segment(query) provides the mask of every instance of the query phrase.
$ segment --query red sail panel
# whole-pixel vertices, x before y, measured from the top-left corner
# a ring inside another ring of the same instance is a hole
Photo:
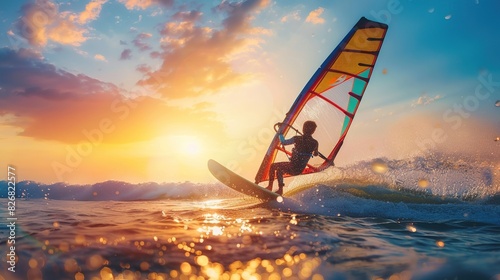
[[[283,147],[280,143],[278,136],[281,132],[287,139],[297,134],[291,127],[301,130],[304,122],[311,119],[316,122],[318,126],[313,136],[319,143],[319,149],[323,157],[313,157],[302,174],[318,172],[332,165],[335,158],[342,145],[351,124],[369,81],[381,47],[387,31],[388,25],[372,21],[362,17],[324,62],[312,77],[298,96],[283,121],[278,131],[272,140],[255,178],[256,184],[269,179],[269,173],[270,165],[275,162],[288,161],[288,156],[291,152],[291,146]]]

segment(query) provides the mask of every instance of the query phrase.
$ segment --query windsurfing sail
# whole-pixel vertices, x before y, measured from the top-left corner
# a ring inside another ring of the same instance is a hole
[[[258,183],[268,180],[270,167],[273,162],[288,161],[288,157],[291,153],[290,148],[281,146],[278,135],[282,134],[288,139],[298,133],[294,128],[301,129],[304,122],[308,120],[312,120],[319,124],[313,136],[319,143],[319,150],[324,156],[312,158],[302,174],[312,173],[321,171],[332,165],[335,158],[343,143],[372,74],[378,56],[388,28],[386,24],[372,21],[362,17],[340,43],[327,58],[315,73],[298,96],[277,131],[266,153],[254,181]]]

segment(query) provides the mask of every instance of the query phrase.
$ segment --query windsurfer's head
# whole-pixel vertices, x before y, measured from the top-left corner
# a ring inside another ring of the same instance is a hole
[[[314,133],[317,126],[315,122],[313,121],[305,121],[303,125],[303,131],[304,135],[312,135]]]

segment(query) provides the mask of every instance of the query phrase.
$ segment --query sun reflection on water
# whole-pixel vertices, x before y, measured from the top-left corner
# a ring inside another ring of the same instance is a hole
[[[300,222],[298,215],[283,215],[284,228],[268,222],[267,218],[260,217],[251,211],[236,215],[232,215],[218,209],[218,201],[208,202],[214,208],[203,208],[202,212],[194,216],[180,212],[169,212],[158,210],[158,217],[150,223],[153,227],[142,227],[138,224],[137,232],[128,225],[126,231],[117,230],[103,231],[98,234],[82,233],[72,236],[70,241],[57,241],[48,237],[40,244],[45,252],[43,257],[34,257],[29,261],[30,279],[42,279],[43,270],[49,255],[63,256],[76,250],[92,251],[93,253],[61,259],[65,275],[75,279],[152,279],[256,279],[308,279],[323,280],[321,274],[316,271],[321,264],[321,259],[315,255],[307,255],[285,244],[279,248],[268,249],[277,240],[290,240],[298,237],[298,233],[293,230]],[[126,250],[128,255],[118,257],[113,254],[117,250]],[[167,234],[161,234],[160,227],[168,228]],[[64,225],[53,223],[54,228],[64,228]],[[260,252],[255,250],[256,246],[262,248]]]

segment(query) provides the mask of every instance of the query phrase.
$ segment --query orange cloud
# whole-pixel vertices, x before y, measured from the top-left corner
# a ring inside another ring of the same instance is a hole
[[[28,40],[29,43],[34,46],[45,46],[49,40],[66,45],[79,46],[88,39],[85,35],[89,31],[83,25],[98,18],[102,5],[108,0],[95,0],[87,4],[85,10],[79,14],[68,12],[59,12],[58,6],[49,0],[36,0],[35,2],[26,4],[21,9],[22,15],[16,24],[19,32],[21,36]]]
[[[324,12],[324,8],[320,7],[310,12],[306,19],[306,22],[309,22],[313,24],[323,24],[325,21],[325,19],[321,17],[322,13]]]
[[[97,54],[93,57],[97,60],[107,62],[107,60],[104,56],[100,54]]]
[[[153,54],[164,61],[159,69],[147,73],[146,78],[139,81],[139,85],[151,87],[165,97],[172,98],[180,98],[196,96],[215,92],[225,87],[247,81],[249,74],[236,72],[231,65],[232,59],[236,54],[254,51],[260,43],[258,36],[270,33],[266,30],[253,27],[251,23],[255,13],[267,5],[268,1],[249,0],[243,2],[233,3],[223,2],[214,10],[228,15],[223,21],[223,28],[216,30],[197,25],[198,20],[202,17],[202,13],[194,11],[177,13],[173,18],[179,20],[175,22],[169,22],[164,25],[161,31],[162,52]]]
[[[56,21],[56,24],[52,25],[51,28],[46,31],[49,39],[53,41],[61,44],[77,46],[82,45],[80,44],[84,42],[88,39],[85,37],[86,29],[76,26],[72,21],[64,19]]]
[[[34,54],[24,50],[17,52],[5,48],[0,50],[0,59],[3,63],[0,67],[0,116],[18,116],[6,124],[21,129],[20,135],[40,139],[71,143],[96,140],[100,143],[125,143],[148,140],[171,131],[178,133],[188,133],[193,130],[200,134],[222,133],[222,127],[215,119],[214,113],[198,108],[181,108],[170,106],[163,101],[149,97],[135,98],[127,98],[122,95],[120,89],[113,84],[105,83],[81,74],[77,75],[64,71],[44,62]]]
[[[21,10],[22,14],[21,18],[16,23],[18,29],[21,36],[28,40],[31,45],[40,46],[44,46],[47,42],[47,29],[54,21],[58,13],[58,9],[56,5],[49,1],[36,1],[33,3],[28,3],[22,6]]]
[[[153,5],[158,4],[168,7],[172,6],[174,1],[172,0],[119,0],[119,2],[125,4],[125,7],[130,10],[136,9],[140,9],[143,10]]]
[[[86,5],[85,10],[78,16],[78,21],[80,24],[84,24],[88,22],[89,21],[95,20],[99,15],[103,4],[107,2],[107,0],[95,0],[90,2]]]

